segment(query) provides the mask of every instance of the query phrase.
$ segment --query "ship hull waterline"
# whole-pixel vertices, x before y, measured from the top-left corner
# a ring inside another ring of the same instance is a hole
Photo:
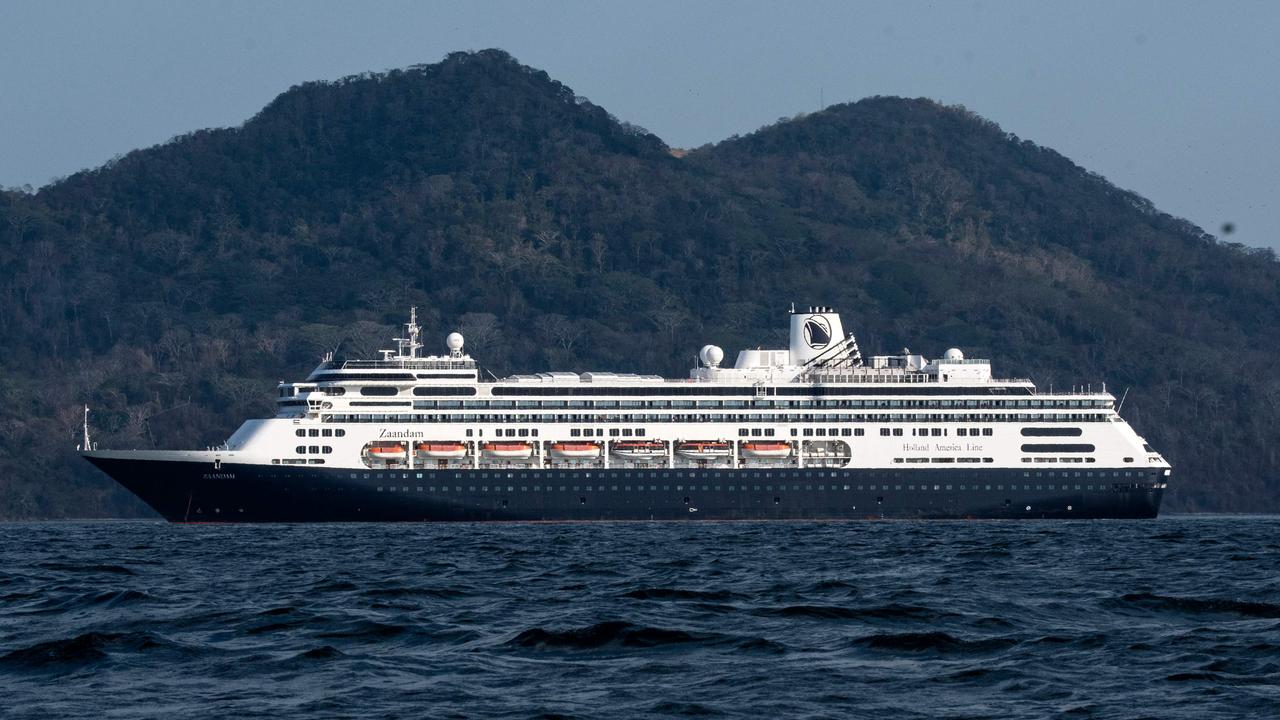
[[[776,469],[681,468],[652,470],[606,469],[566,472],[549,469],[500,468],[473,470],[364,470],[209,463],[85,457],[165,518],[176,523],[307,522],[769,520],[936,519],[1141,519],[1157,517],[1167,477],[1148,470],[1100,469],[1095,478],[1059,470],[1058,477],[1028,477],[1019,469],[960,470],[931,468],[891,470],[808,468],[780,472]]]

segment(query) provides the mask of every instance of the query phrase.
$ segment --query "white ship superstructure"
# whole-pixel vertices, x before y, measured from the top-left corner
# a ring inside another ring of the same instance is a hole
[[[778,506],[784,503],[773,487],[830,486],[866,496],[868,486],[882,506],[886,494],[935,492],[947,495],[997,488],[1006,511],[1025,503],[1011,488],[1063,490],[1066,497],[1125,488],[1160,495],[1171,466],[1120,417],[1114,396],[1103,388],[1043,393],[1028,379],[996,379],[988,360],[968,358],[954,347],[935,360],[909,352],[864,358],[836,312],[820,307],[791,312],[788,348],[741,350],[732,367],[723,366],[723,350],[707,344],[687,379],[606,372],[548,372],[485,380],[458,332],[448,335],[446,354],[423,356],[415,311],[396,347],[375,360],[325,359],[304,381],[279,384],[275,418],[248,420],[221,448],[205,451],[132,451],[129,458],[198,463],[218,469],[253,466],[260,469],[345,471],[355,481],[395,479],[377,485],[377,492],[453,494],[502,488],[504,509],[520,494],[557,488],[586,500],[579,486],[594,488],[601,477],[616,487],[680,486],[675,493],[693,507],[684,487],[755,488]],[[953,513],[921,512],[921,516],[967,515],[962,497]],[[1068,499],[1063,514],[1077,511]]]

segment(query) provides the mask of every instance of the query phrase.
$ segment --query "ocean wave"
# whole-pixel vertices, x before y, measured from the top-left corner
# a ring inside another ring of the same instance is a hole
[[[733,593],[726,591],[703,591],[672,588],[645,588],[625,592],[622,596],[627,598],[645,600],[685,600],[720,601],[733,599],[737,596]]]
[[[107,708],[121,720],[141,720],[162,712],[200,717],[623,717],[721,715],[736,717],[997,717],[1010,720],[1124,715],[1130,708],[1169,720],[1273,716],[1280,650],[1280,520],[1161,520],[1155,523],[679,523],[602,525],[176,526],[159,523],[11,525],[0,549],[0,716],[36,720],[91,716]],[[1177,554],[1153,535],[1181,535]],[[981,560],[991,549],[1012,552],[1012,557]]]
[[[588,626],[563,630],[549,630],[539,627],[524,630],[509,640],[507,644],[518,647],[540,649],[544,648],[557,649],[590,650],[613,645],[624,647],[646,648],[707,642],[717,639],[717,635],[690,632],[681,630],[642,626],[623,621],[607,621]]]
[[[339,623],[335,628],[315,633],[315,638],[330,639],[338,639],[352,641],[380,641],[404,635],[413,632],[409,626],[395,623],[389,623],[363,619]]]
[[[988,638],[972,640],[964,640],[942,631],[877,634],[852,639],[853,645],[870,649],[911,652],[987,653],[1006,649],[1018,644],[1017,640],[1010,638]]]
[[[804,618],[828,620],[874,620],[930,622],[952,613],[943,613],[921,606],[891,603],[883,605],[855,608],[825,605],[796,605],[759,609],[754,612],[761,615],[791,618]]]
[[[118,575],[136,575],[134,571],[124,566],[112,564],[77,564],[61,562],[43,562],[35,566],[44,569],[76,573],[98,573]]]
[[[1209,614],[1221,614],[1257,618],[1280,618],[1280,604],[1229,599],[1168,596],[1148,593],[1128,593],[1119,598],[1121,604],[1153,611],[1194,615]]]
[[[190,654],[195,651],[151,632],[135,632],[115,633],[91,631],[72,637],[45,641],[26,647],[17,649],[0,656],[0,666],[14,671],[55,669],[64,670],[93,665],[107,660],[111,655],[163,651],[180,654]]]

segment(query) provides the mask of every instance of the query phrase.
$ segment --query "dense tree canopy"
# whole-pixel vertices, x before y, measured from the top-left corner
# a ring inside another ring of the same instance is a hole
[[[1280,422],[1280,386],[1269,357],[1280,344],[1280,266],[1272,253],[1224,244],[1061,157],[964,110],[923,100],[873,98],[792,119],[685,154],[498,51],[453,54],[440,63],[292,88],[239,128],[197,131],[30,193],[0,192],[0,490],[0,517],[135,514],[146,510],[73,455],[83,403],[91,404],[103,447],[200,447],[221,442],[245,417],[269,414],[274,382],[304,375],[326,350],[357,356],[385,345],[410,304],[419,305],[434,336],[461,328],[473,353],[496,374],[554,368],[684,373],[697,347],[711,341],[729,348],[781,342],[787,303],[836,305],[867,350],[939,352],[952,344],[994,359],[999,375],[1029,376],[1056,389],[1104,381],[1125,399],[1124,414],[1178,466],[1169,509],[1280,510],[1280,460],[1272,442]]]

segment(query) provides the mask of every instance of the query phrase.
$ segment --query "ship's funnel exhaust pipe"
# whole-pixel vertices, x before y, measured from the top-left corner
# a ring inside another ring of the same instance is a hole
[[[811,308],[806,312],[792,312],[790,320],[790,336],[789,357],[791,365],[800,365],[826,351],[845,337],[839,314],[826,307]]]

